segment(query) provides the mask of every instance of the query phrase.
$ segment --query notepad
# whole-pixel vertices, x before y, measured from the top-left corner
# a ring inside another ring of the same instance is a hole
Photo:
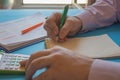
[[[51,38],[46,38],[45,43],[47,49],[50,48],[54,47],[55,46],[60,46],[71,50],[75,52],[75,55],[81,55],[86,56],[92,58],[107,58],[116,57],[120,56],[120,47],[115,43],[114,42],[107,34],[103,34],[105,35],[94,36],[88,37],[72,38],[67,39],[67,41],[62,43],[58,42],[56,42],[50,39]]]
[[[9,52],[11,52],[15,50],[17,50],[24,47],[40,41],[44,39],[45,39],[46,35],[47,37],[47,33],[46,31],[43,27],[43,25],[40,26],[34,29],[23,35],[21,32],[23,30],[30,27],[35,25],[39,23],[44,23],[45,21],[45,16],[43,15],[39,12],[34,14],[33,15],[22,18],[19,19],[6,22],[0,23],[0,46],[4,49]]]

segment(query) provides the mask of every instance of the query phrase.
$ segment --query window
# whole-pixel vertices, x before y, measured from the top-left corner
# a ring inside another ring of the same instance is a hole
[[[81,8],[82,5],[82,7],[86,6],[87,0],[15,0],[16,4],[16,6],[18,6],[20,8],[40,8],[38,9],[43,8],[41,9],[46,8],[52,9],[55,8],[53,9],[59,8],[57,9],[62,8],[64,8],[62,7],[66,4],[70,4],[71,8],[76,8],[74,7]]]
[[[23,0],[23,4],[71,4],[72,2],[72,0]]]
[[[70,4],[75,1],[77,1],[78,4],[82,3],[83,4],[87,3],[87,0],[23,0],[23,4]]]
[[[77,0],[77,3],[80,4],[87,4],[87,0]]]

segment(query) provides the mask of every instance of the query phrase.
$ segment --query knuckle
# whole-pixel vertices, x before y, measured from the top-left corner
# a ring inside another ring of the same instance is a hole
[[[31,54],[30,58],[31,60],[34,56],[35,58],[35,54]]]
[[[69,23],[73,22],[74,21],[69,18],[68,17],[66,21]]]
[[[50,18],[49,18],[44,22],[47,24],[51,23],[52,19]]]
[[[34,67],[36,64],[36,62],[32,61],[30,65],[31,69],[34,69]]]
[[[38,63],[39,65],[39,60],[38,62],[36,58],[35,60],[32,60],[30,64],[31,69],[33,69],[37,68]]]
[[[38,53],[34,53],[33,55],[32,53],[29,59],[31,61],[35,58],[36,58]]]
[[[52,14],[56,16],[61,16],[61,13],[57,12],[56,12]]]
[[[63,27],[64,32],[66,32],[68,29],[68,27]]]
[[[46,24],[45,26],[44,24],[44,28],[46,31],[48,26]]]
[[[60,50],[60,46],[55,46],[51,49],[54,49],[52,50],[56,52]]]
[[[48,25],[45,21],[44,26],[44,27],[48,27],[46,26]]]
[[[59,53],[57,53],[53,55],[53,59],[55,59],[55,60],[60,58],[61,56],[61,54]]]
[[[51,20],[49,19],[47,19],[45,23],[47,24],[50,23]]]
[[[50,30],[48,26],[46,25],[45,24],[44,28],[47,32],[48,31]]]

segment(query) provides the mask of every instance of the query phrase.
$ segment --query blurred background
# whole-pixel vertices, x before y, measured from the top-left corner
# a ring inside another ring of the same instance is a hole
[[[13,7],[14,1],[15,0],[0,0],[0,8],[3,9],[11,9]]]
[[[63,6],[66,4],[69,4],[71,8],[84,8],[89,5],[90,5],[92,1],[96,1],[94,0],[0,0],[0,9],[47,9],[45,8],[50,9],[57,9],[55,8],[59,9],[64,7]]]

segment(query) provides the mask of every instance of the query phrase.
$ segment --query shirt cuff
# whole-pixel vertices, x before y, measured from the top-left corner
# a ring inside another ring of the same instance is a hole
[[[94,61],[91,67],[89,75],[88,80],[120,80],[120,63],[107,61],[102,60],[98,60],[98,59]]]
[[[96,25],[97,27],[96,22],[94,16],[88,11],[87,10],[82,13],[75,16],[80,19],[82,22],[82,30],[80,30],[86,32],[87,31],[96,29]]]

